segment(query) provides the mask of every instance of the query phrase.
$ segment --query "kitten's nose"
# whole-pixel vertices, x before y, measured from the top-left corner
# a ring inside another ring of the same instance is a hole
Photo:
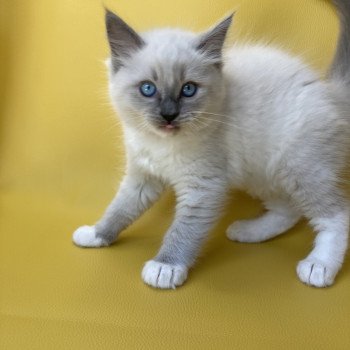
[[[161,113],[161,116],[168,122],[170,122],[174,120],[179,114],[180,113],[169,114],[165,114]]]
[[[179,114],[179,105],[178,101],[175,100],[170,97],[166,97],[161,101],[160,108],[160,115],[168,122],[170,122],[174,120]]]

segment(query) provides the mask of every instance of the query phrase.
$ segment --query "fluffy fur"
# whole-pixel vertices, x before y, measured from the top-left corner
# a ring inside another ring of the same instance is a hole
[[[110,96],[124,127],[127,169],[119,190],[103,217],[93,226],[83,226],[74,233],[73,240],[78,246],[95,247],[109,245],[117,239],[119,233],[129,225],[156,201],[166,186],[173,186],[177,196],[176,216],[156,257],[145,264],[141,275],[146,284],[160,288],[175,288],[186,280],[188,270],[194,263],[203,242],[222,211],[229,187],[239,188],[262,200],[266,208],[265,215],[252,220],[235,222],[227,229],[227,238],[242,242],[258,242],[273,238],[289,229],[303,216],[307,218],[317,233],[313,250],[296,268],[300,281],[319,288],[331,285],[343,262],[347,247],[349,226],[349,204],[342,188],[342,178],[349,149],[350,107],[349,103],[350,49],[350,6],[348,1],[336,0],[335,4],[341,13],[342,28],[337,51],[327,79],[323,80],[299,59],[278,50],[263,46],[233,47],[222,56],[221,51],[231,20],[229,16],[207,32],[199,35],[175,29],[161,29],[139,35],[117,16],[107,10],[106,16],[107,32],[111,49],[110,72]],[[143,81],[151,81],[157,86],[157,93],[151,97],[142,96],[138,88]],[[195,82],[199,88],[191,98],[180,96],[181,87],[187,82]],[[177,107],[179,113],[171,123],[162,117],[164,104]]]

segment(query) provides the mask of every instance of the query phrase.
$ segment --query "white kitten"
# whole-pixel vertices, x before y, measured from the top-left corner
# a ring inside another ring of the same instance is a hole
[[[347,247],[349,226],[349,204],[340,184],[350,146],[349,128],[350,120],[350,3],[345,0],[336,0],[336,4],[343,22],[336,55],[327,80],[323,81],[301,61],[275,49],[262,46],[233,47],[223,58],[221,51],[232,15],[207,32],[199,35],[172,29],[157,30],[139,35],[117,16],[110,12],[106,12],[107,33],[111,49],[110,72],[110,92],[112,101],[124,127],[127,156],[127,171],[116,196],[96,226],[83,226],[74,233],[73,240],[78,246],[95,247],[108,245],[115,241],[120,233],[156,201],[167,185],[173,186],[177,196],[176,217],[166,235],[158,255],[144,266],[142,277],[147,284],[161,288],[175,288],[186,280],[188,270],[194,263],[201,246],[220,214],[230,187],[243,189],[262,200],[267,210],[263,216],[255,219],[235,222],[227,230],[227,238],[243,242],[260,242],[281,234],[293,226],[304,215],[317,232],[314,249],[297,267],[298,277],[307,284],[319,287],[331,285],[343,262]]]

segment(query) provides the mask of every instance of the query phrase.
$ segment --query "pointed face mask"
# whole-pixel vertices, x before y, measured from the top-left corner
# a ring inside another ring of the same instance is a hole
[[[144,132],[152,132],[162,136],[197,132],[212,125],[213,117],[210,113],[222,102],[225,96],[225,86],[222,76],[222,49],[228,29],[232,20],[232,15],[226,18],[207,32],[198,34],[175,29],[168,29],[154,30],[140,35],[116,15],[106,10],[106,26],[108,40],[111,52],[110,67],[110,91],[112,99],[120,117],[126,124]]]

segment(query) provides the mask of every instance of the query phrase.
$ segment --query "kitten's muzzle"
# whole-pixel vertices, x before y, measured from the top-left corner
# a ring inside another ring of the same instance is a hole
[[[166,97],[161,101],[160,106],[160,115],[169,123],[171,122],[178,117],[179,113],[179,102],[170,97]]]

